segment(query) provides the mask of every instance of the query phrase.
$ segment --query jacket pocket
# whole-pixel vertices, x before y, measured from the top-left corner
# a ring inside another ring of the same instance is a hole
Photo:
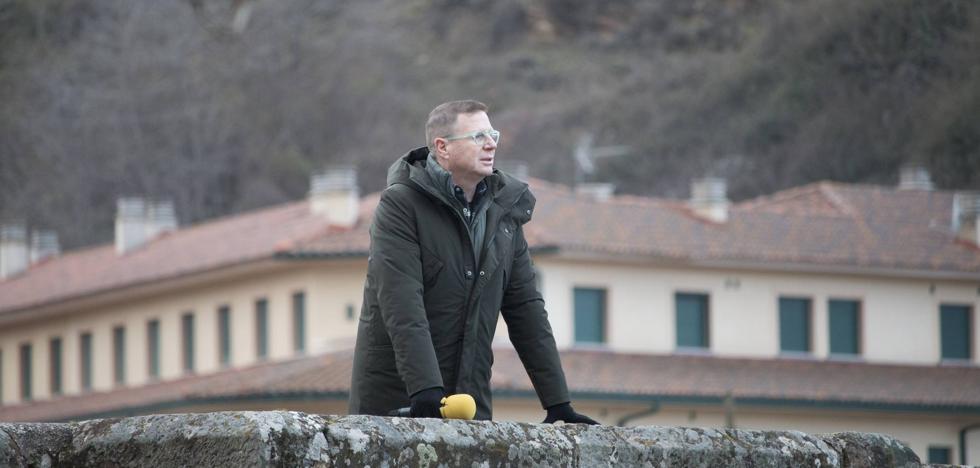
[[[359,322],[359,329],[358,337],[363,336],[367,338],[367,344],[369,349],[378,348],[391,348],[392,345],[379,309],[375,304],[365,308]]]
[[[444,267],[443,261],[428,248],[422,244],[420,251],[421,256],[422,280],[424,290],[429,290],[435,286]]]

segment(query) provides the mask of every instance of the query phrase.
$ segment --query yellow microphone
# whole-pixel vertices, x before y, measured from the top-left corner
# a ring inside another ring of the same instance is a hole
[[[475,417],[476,411],[476,404],[474,398],[468,394],[454,394],[442,398],[440,402],[441,404],[440,413],[443,419],[452,419],[471,420]],[[410,408],[406,407],[391,411],[388,416],[410,417]]]
[[[454,419],[471,420],[475,417],[476,411],[476,404],[474,398],[468,394],[455,394],[443,398],[441,401],[442,406],[439,411],[444,419]]]

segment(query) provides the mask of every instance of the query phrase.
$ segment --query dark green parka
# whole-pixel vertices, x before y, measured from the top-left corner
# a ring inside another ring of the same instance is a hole
[[[486,213],[486,228],[477,264],[465,221],[445,190],[439,188],[425,169],[429,150],[423,147],[408,153],[389,168],[387,189],[382,193],[370,231],[371,245],[367,276],[354,356],[349,410],[351,414],[387,415],[393,409],[410,406],[409,396],[430,387],[443,387],[447,394],[469,393],[477,402],[477,419],[492,418],[490,378],[493,359],[491,345],[499,314],[505,319],[511,340],[528,373],[543,407],[569,401],[566,383],[542,298],[536,286],[534,273],[522,227],[532,216],[535,200],[526,183],[496,170],[486,180],[490,201]]]

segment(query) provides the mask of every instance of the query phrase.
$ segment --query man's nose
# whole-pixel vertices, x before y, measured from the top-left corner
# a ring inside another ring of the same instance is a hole
[[[488,136],[485,140],[484,148],[488,150],[496,149],[498,143]]]

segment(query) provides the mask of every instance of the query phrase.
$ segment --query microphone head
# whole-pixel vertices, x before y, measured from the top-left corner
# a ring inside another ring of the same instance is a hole
[[[444,419],[456,419],[471,420],[475,417],[476,411],[476,406],[474,398],[468,394],[456,394],[445,397],[441,401],[443,405],[440,410]]]

